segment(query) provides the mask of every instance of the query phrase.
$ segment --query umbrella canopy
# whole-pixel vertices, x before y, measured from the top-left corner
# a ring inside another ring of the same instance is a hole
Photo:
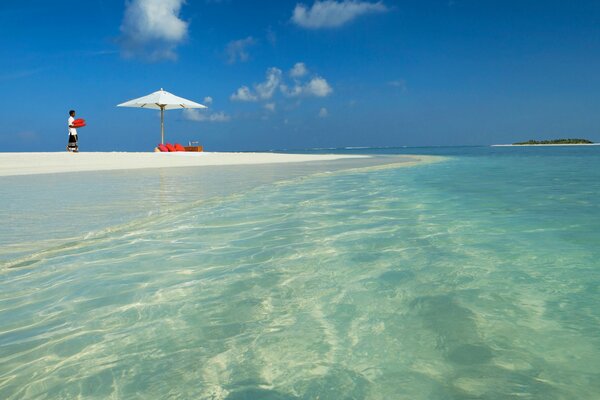
[[[164,111],[166,110],[186,108],[207,108],[206,106],[181,97],[176,96],[166,91],[161,88],[160,90],[145,96],[116,105],[119,107],[132,107],[154,109],[161,109],[161,143],[164,143]]]

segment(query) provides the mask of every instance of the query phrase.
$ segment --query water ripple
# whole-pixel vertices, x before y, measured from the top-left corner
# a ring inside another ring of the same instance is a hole
[[[20,258],[1,271],[0,399],[45,398],[352,399],[498,399],[515,398],[548,399],[593,398],[600,390],[597,378],[600,364],[598,248],[589,244],[598,237],[598,220],[577,214],[553,217],[556,203],[587,205],[598,216],[597,204],[587,200],[599,191],[571,188],[570,195],[549,197],[544,187],[530,192],[527,203],[514,193],[517,186],[533,183],[495,178],[503,190],[487,190],[498,167],[521,169],[514,161],[467,159],[410,169],[378,169],[316,176],[210,202],[198,202],[112,228]],[[566,167],[558,163],[553,173]]]

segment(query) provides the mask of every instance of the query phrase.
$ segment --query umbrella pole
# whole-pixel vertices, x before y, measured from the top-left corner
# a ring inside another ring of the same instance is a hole
[[[164,107],[161,107],[161,144],[164,144]]]

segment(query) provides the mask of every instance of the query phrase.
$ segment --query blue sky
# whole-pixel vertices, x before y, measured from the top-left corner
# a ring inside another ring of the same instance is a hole
[[[342,0],[338,1],[146,0],[26,1],[0,3],[0,24],[4,39],[0,51],[0,85],[3,95],[0,132],[1,151],[59,151],[65,148],[67,111],[73,107],[89,124],[80,131],[81,150],[150,150],[160,140],[159,115],[154,111],[114,107],[119,103],[163,88],[180,96],[208,104],[208,110],[195,112],[167,111],[166,132],[168,142],[199,141],[211,150],[247,150],[355,146],[473,145],[511,142],[531,138],[584,137],[600,142],[600,2],[594,1],[378,1]]]

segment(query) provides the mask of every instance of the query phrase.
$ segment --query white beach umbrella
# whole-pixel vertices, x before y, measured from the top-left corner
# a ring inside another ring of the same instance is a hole
[[[207,108],[206,106],[174,95],[162,89],[146,96],[131,100],[117,105],[119,107],[133,107],[153,109],[161,109],[161,143],[164,143],[164,111],[167,110],[185,108]]]

